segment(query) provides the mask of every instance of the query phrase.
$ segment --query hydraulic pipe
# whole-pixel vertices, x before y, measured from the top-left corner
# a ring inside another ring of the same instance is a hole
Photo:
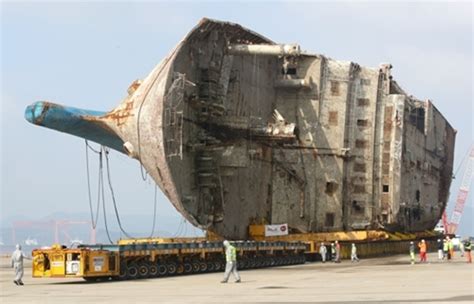
[[[275,81],[275,87],[278,88],[293,88],[297,89],[302,88],[310,88],[311,86],[311,82],[305,79],[280,79]]]
[[[301,53],[299,44],[278,44],[274,45],[266,44],[255,44],[251,45],[245,44],[234,44],[228,46],[227,50],[229,55],[256,55],[279,56],[299,56]]]

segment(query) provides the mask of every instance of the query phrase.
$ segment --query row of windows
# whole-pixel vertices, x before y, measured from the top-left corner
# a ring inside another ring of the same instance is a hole
[[[332,126],[338,126],[338,112],[336,111],[329,111],[328,122],[329,125]],[[356,123],[358,127],[368,127],[369,125],[369,120],[367,119],[357,119]]]
[[[338,81],[333,81],[330,81],[330,91],[332,96],[340,96],[341,91],[340,86],[340,82]],[[370,85],[370,79],[360,79],[360,84],[363,85]]]

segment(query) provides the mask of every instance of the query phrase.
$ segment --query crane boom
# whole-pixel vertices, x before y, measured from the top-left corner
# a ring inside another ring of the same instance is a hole
[[[472,179],[473,175],[474,159],[474,146],[472,146],[469,154],[469,158],[464,173],[456,200],[456,204],[450,220],[448,232],[451,234],[455,234],[461,219],[465,203],[467,199]]]

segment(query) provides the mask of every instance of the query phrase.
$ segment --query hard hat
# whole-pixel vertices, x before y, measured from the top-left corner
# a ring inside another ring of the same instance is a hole
[[[20,244],[16,244],[16,248],[17,250],[21,250],[21,245]]]
[[[228,247],[230,244],[228,240],[224,240],[223,242],[223,246],[226,247]]]

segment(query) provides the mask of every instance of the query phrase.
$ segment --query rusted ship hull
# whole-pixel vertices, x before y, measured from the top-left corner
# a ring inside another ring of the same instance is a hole
[[[302,53],[297,45],[279,45],[236,24],[203,19],[151,73],[147,78],[130,86],[128,95],[116,109],[105,113],[66,108],[47,102],[36,103],[27,108],[25,115],[30,122],[73,134],[109,146],[140,161],[177,210],[193,224],[228,238],[246,238],[249,224],[261,223],[278,224],[287,223],[291,230],[299,232],[335,231],[374,228],[394,229],[404,231],[420,231],[433,228],[438,221],[446,205],[451,181],[455,131],[430,101],[418,101],[404,92],[392,79],[388,63],[375,69],[362,67],[354,63],[337,61],[320,55]]]

